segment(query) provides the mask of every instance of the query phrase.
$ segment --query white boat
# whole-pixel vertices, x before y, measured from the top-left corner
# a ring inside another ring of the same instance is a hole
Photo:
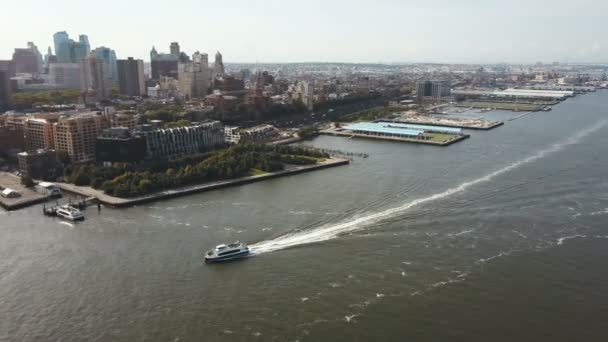
[[[56,211],[57,216],[64,218],[71,221],[81,221],[85,219],[85,218],[81,211],[80,210],[69,205],[63,205],[59,207],[58,207]]]
[[[247,257],[250,253],[249,249],[246,244],[237,241],[237,242],[230,244],[221,244],[217,246],[212,250],[208,251],[205,255],[205,262],[217,262],[228,261]]]

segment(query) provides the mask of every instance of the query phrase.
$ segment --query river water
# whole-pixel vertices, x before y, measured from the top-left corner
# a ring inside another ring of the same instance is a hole
[[[473,131],[470,139],[445,148],[389,142],[320,136],[308,145],[370,154],[368,159],[357,159],[350,165],[120,210],[89,208],[85,223],[74,224],[42,216],[40,206],[0,215],[0,341],[521,341],[608,341],[608,272],[608,91],[571,98],[548,112],[533,113],[488,132]],[[204,265],[203,252],[218,243],[241,240],[250,243],[256,256],[243,261],[220,265]],[[485,115],[505,121],[518,113],[496,112]]]

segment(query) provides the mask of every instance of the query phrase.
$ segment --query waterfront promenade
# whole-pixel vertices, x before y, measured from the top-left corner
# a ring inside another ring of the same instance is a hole
[[[66,183],[56,183],[64,191],[87,197],[94,197],[100,203],[114,207],[127,207],[145,203],[187,195],[202,192],[210,191],[233,186],[242,185],[274,178],[282,177],[307,172],[324,169],[337,166],[349,164],[349,160],[341,158],[330,158],[313,165],[305,165],[301,166],[291,165],[286,165],[286,169],[281,171],[256,175],[234,179],[187,186],[161,191],[153,194],[129,198],[122,198],[110,196],[99,190],[86,186],[78,186]]]

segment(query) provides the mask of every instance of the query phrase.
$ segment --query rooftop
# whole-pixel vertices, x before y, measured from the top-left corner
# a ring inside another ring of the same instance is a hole
[[[424,130],[409,129],[405,127],[400,127],[396,124],[381,122],[374,123],[372,122],[361,122],[342,127],[347,130],[356,131],[360,131],[373,132],[385,134],[392,134],[414,136],[418,136],[424,133]]]

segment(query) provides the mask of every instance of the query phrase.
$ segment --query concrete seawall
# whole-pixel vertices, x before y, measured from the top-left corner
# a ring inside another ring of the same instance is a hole
[[[340,158],[331,158],[321,163],[313,165],[297,166],[291,166],[285,170],[277,172],[245,177],[237,179],[187,186],[159,192],[149,195],[132,198],[120,198],[107,195],[102,191],[87,187],[76,186],[72,184],[60,183],[56,184],[64,191],[87,197],[94,197],[102,204],[120,208],[127,207],[172,198],[234,186],[242,185],[280,177],[288,176],[318,170],[349,164],[349,160]]]

